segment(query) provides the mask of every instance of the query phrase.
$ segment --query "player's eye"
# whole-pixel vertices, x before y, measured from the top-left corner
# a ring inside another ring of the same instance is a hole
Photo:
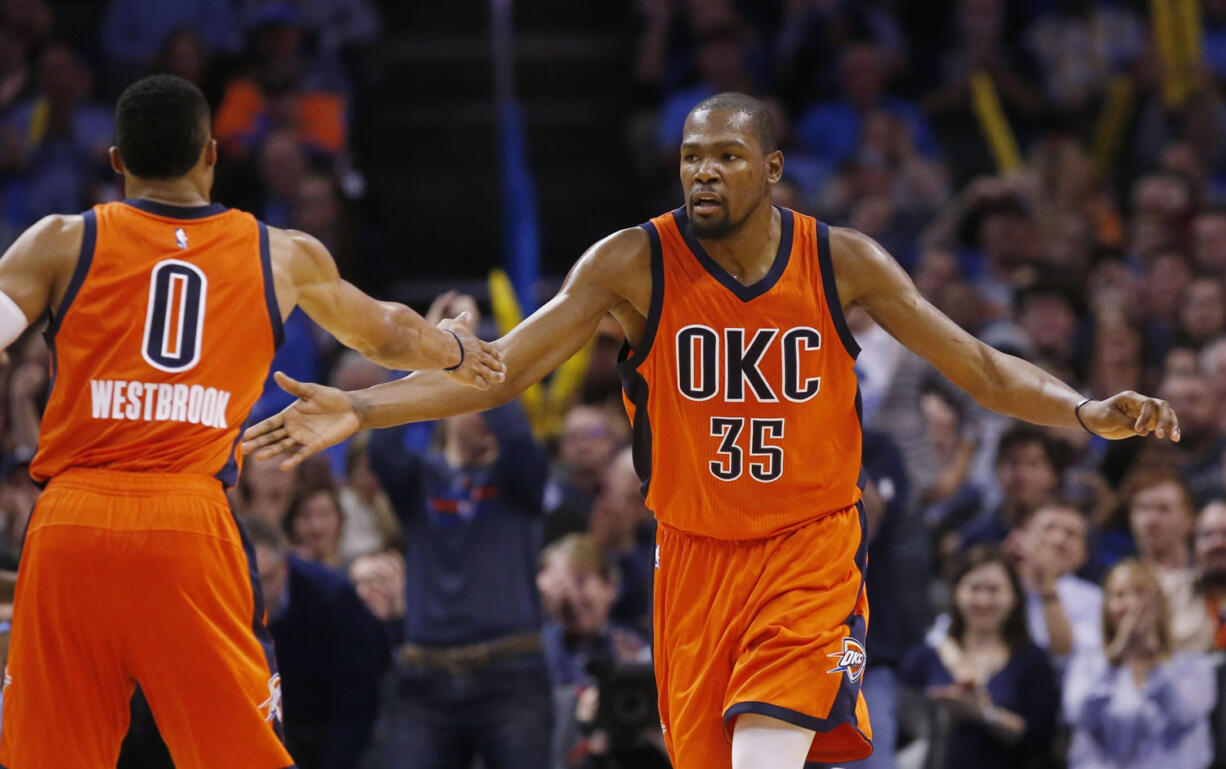
[[[723,160],[728,161],[733,161],[737,159],[737,156],[731,153],[724,153]]]
[[[697,162],[698,159],[696,155],[692,154],[688,154],[683,157],[685,162],[691,162],[689,163]]]

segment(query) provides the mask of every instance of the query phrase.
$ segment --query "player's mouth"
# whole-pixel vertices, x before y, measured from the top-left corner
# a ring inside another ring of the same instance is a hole
[[[722,209],[724,204],[722,197],[714,193],[703,192],[691,195],[691,208],[695,214],[712,214]]]

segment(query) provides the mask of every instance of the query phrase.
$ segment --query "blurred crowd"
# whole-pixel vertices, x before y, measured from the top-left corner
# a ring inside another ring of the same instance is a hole
[[[1170,3],[1199,13],[1196,55],[1176,68],[1150,3],[1102,0],[641,0],[631,6],[638,36],[628,58],[636,102],[626,121],[628,167],[659,212],[677,206],[676,150],[685,114],[699,100],[726,89],[753,93],[771,105],[784,144],[785,180],[774,189],[777,203],[874,236],[909,270],[924,297],[980,339],[1050,370],[1093,398],[1131,388],[1167,399],[1181,416],[1182,441],[1103,441],[1083,432],[1023,426],[981,409],[859,311],[850,313],[864,408],[864,463],[877,509],[870,542],[868,664],[863,680],[876,738],[871,767],[1226,767],[1226,344],[1226,0]],[[282,675],[286,737],[300,767],[664,767],[650,668],[654,520],[640,498],[613,360],[622,338],[615,323],[600,328],[580,384],[546,425],[514,403],[487,413],[359,435],[290,473],[249,462],[231,499],[251,532]],[[122,196],[104,158],[112,136],[108,100],[136,75],[167,70],[197,82],[210,100],[220,148],[218,199],[321,237],[351,281],[380,294],[379,236],[360,215],[364,183],[351,129],[364,95],[363,61],[383,30],[369,0],[112,0],[93,26],[66,22],[46,0],[0,0],[0,246],[40,216]],[[25,523],[39,492],[26,474],[48,388],[46,345],[32,328],[0,374],[0,568],[16,569]],[[276,368],[352,390],[390,376],[294,316]],[[473,297],[447,293],[427,310],[432,319],[480,309]],[[156,765],[156,748],[134,737],[124,749],[136,767]],[[271,387],[254,417],[271,414],[288,401]],[[134,734],[152,724],[134,704]]]

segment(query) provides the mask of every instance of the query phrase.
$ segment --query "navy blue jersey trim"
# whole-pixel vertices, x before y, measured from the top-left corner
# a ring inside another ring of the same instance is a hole
[[[148,213],[164,217],[185,220],[201,219],[220,214],[228,210],[225,206],[218,203],[212,203],[201,206],[180,206],[163,203],[141,198],[123,199],[124,204]]]
[[[841,712],[837,712],[842,703],[843,688],[841,688],[830,717],[820,718],[807,715],[791,709],[765,702],[752,701],[736,703],[728,708],[723,717],[725,735],[731,740],[732,732],[730,721],[741,714],[752,713],[769,717],[823,734],[827,733],[845,724],[850,724],[871,747],[871,740],[865,736],[859,728],[854,715],[855,698],[852,699],[852,710],[849,717],[844,717]],[[858,696],[858,686],[856,692]]]
[[[240,425],[231,448],[227,456],[227,461],[214,477],[222,483],[224,487],[230,488],[236,485],[238,480],[238,462],[237,457],[238,445],[243,433],[243,426]]]
[[[247,559],[249,583],[253,593],[254,608],[252,622],[252,631],[263,651],[267,664],[270,678],[278,673],[273,639],[264,621],[265,609],[261,585],[258,574],[257,563],[253,544],[241,522],[231,506],[230,509],[231,516],[240,535],[243,550]],[[285,739],[282,721],[278,719],[272,719],[274,732],[284,745]]]
[[[672,212],[677,227],[690,250],[707,272],[736,296],[744,302],[749,302],[770,290],[778,281],[785,271],[791,255],[794,232],[794,220],[792,212],[785,208],[778,208],[781,216],[781,228],[779,245],[771,268],[763,278],[752,285],[746,286],[738,281],[706,252],[690,226],[686,210],[684,206]]]
[[[838,294],[829,240],[829,229],[825,223],[817,222],[818,256],[826,305],[845,349],[853,360],[858,356],[861,350],[847,324]]]
[[[658,327],[664,301],[665,284],[662,248],[658,231],[652,221],[639,226],[649,235],[650,249],[650,265],[652,284],[650,302],[642,336],[637,347],[630,348],[628,342],[619,355],[618,366],[620,371],[628,371],[637,368],[646,358],[652,347]]]
[[[97,240],[97,225],[95,212],[91,209],[82,213],[84,225],[82,241],[76,266],[59,307],[51,313],[50,321],[45,332],[46,339],[51,343],[63,322],[65,316],[83,284],[91,267]]]
[[[646,498],[651,480],[653,435],[648,411],[649,385],[641,373],[630,368],[623,368],[619,363],[619,373],[626,396],[634,404],[635,410],[631,428],[632,447],[632,457],[635,470],[641,481],[641,493]],[[629,348],[624,345],[620,356],[625,356]]]
[[[268,228],[263,222],[257,220],[259,231],[259,244],[261,265],[263,274],[265,299],[273,332],[274,350],[279,349],[284,342],[284,332],[283,323],[276,295],[275,284],[272,268]]]

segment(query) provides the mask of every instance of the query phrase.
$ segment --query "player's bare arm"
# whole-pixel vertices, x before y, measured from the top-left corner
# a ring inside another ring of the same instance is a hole
[[[432,325],[410,308],[401,304],[375,300],[341,278],[332,257],[320,241],[306,233],[269,227],[269,243],[279,306],[286,317],[296,304],[342,343],[387,368],[419,370],[457,368],[450,374],[454,380],[481,388],[502,380],[505,369],[498,355],[489,344],[479,339],[461,322],[446,319],[438,326]]]
[[[646,233],[637,227],[615,233],[591,247],[573,267],[558,295],[492,346],[501,353],[508,370],[505,380],[484,390],[463,387],[434,372],[417,372],[404,379],[351,393],[313,384],[303,384],[278,373],[277,383],[300,399],[277,415],[249,428],[244,437],[244,450],[262,461],[284,455],[283,468],[292,467],[310,454],[337,443],[358,430],[439,418],[495,407],[514,398],[577,352],[593,333],[602,316],[611,311],[634,342],[642,334],[651,294],[650,249]]]
[[[11,303],[0,299],[0,350],[12,343],[25,329],[47,311],[60,306],[79,256],[84,234],[84,221],[81,215],[51,215],[41,219],[19,236],[0,259],[0,291]]]
[[[953,382],[973,396],[980,405],[1002,414],[1039,424],[1080,429],[1075,411],[1085,398],[1059,379],[1028,362],[992,348],[958,326],[923,297],[902,268],[872,239],[851,229],[830,228],[830,241],[839,297],[845,308],[857,305],[865,309],[877,323],[908,348],[928,360]],[[1091,401],[1080,408],[1080,416],[1086,427],[1100,436],[1113,439],[1150,434],[1179,441],[1180,433],[1176,414],[1165,401],[1126,391],[1103,401]]]

